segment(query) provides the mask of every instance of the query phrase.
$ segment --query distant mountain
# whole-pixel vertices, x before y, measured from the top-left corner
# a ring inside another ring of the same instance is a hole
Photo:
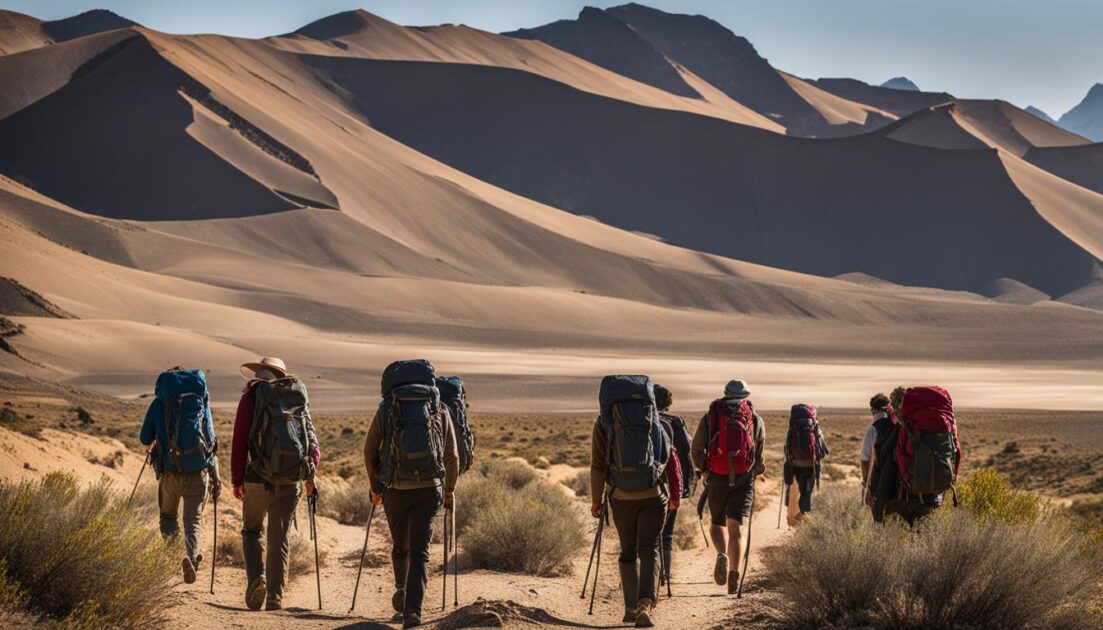
[[[926,92],[915,90],[907,90],[881,86],[875,86],[855,79],[843,78],[822,78],[817,80],[808,80],[808,82],[828,92],[847,99],[882,109],[900,116],[906,116],[919,110],[953,100],[953,95],[943,92]]]
[[[1063,127],[1097,142],[1103,141],[1103,83],[1097,83],[1090,90],[1084,99],[1076,106],[1061,117],[1058,122]]]
[[[890,79],[881,84],[881,87],[899,90],[910,91],[920,91],[919,87],[912,81],[905,77],[897,77]]]
[[[33,17],[10,11],[0,10],[0,55],[11,54],[55,43],[63,42],[89,35],[137,25],[137,23],[107,10],[95,9],[65,19],[50,21],[43,21]]]
[[[1031,105],[1026,107],[1024,111],[1041,119],[1051,124],[1058,124],[1056,120],[1051,117],[1045,112]]]

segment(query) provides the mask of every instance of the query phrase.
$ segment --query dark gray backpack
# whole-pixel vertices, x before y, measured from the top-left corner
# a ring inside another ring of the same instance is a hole
[[[249,437],[250,453],[250,468],[265,482],[272,485],[288,485],[310,478],[313,472],[313,463],[310,457],[310,442],[308,426],[310,419],[308,396],[304,384],[296,377],[291,376],[271,381],[259,381],[256,387],[254,415]]]
[[[385,371],[382,386],[384,396],[378,409],[383,433],[380,461],[379,478],[385,486],[391,487],[397,482],[421,482],[443,478],[445,473],[444,458],[444,414],[432,366],[427,360],[393,362]]]

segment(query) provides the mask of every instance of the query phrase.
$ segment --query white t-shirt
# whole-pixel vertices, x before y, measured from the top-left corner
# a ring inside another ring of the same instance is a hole
[[[872,423],[866,430],[861,446],[860,457],[860,462],[870,462],[873,458],[873,449],[876,443],[877,435],[877,429]],[[874,418],[874,422],[882,418],[887,417],[887,413],[883,412],[879,412]]]

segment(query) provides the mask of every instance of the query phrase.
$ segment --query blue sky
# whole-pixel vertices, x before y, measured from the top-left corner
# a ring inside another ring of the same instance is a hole
[[[848,76],[875,83],[905,74],[925,89],[947,91],[961,97],[1002,98],[1021,106],[1035,105],[1056,117],[1075,105],[1095,82],[1103,82],[1103,2],[1092,0],[909,0],[653,0],[644,3],[667,11],[708,15],[748,39],[777,67],[803,77]],[[256,37],[288,32],[317,18],[347,9],[362,8],[399,23],[413,25],[460,23],[495,32],[575,17],[583,5],[614,6],[625,1],[519,0],[298,0],[192,0],[185,2],[137,0],[0,0],[0,7],[54,20],[92,8],[107,8],[150,27],[167,32],[188,33],[207,32]]]

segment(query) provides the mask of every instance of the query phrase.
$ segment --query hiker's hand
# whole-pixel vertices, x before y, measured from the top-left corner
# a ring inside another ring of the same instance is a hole
[[[759,476],[765,477],[766,467],[764,463],[765,462],[761,462],[756,465],[755,470],[755,474]]]
[[[232,488],[233,495],[237,500],[242,501],[244,496],[243,489],[243,485],[235,484]]]
[[[219,499],[221,490],[221,482],[217,475],[211,474],[209,482],[209,492],[213,501],[217,501]]]
[[[306,480],[304,483],[306,494],[307,497],[311,497],[315,494],[316,490],[316,486],[314,480]]]
[[[382,502],[382,494],[373,492],[370,492],[371,502],[373,506],[379,506]]]
[[[592,503],[591,509],[591,513],[594,518],[600,518],[601,516],[602,505],[599,503]]]
[[[703,475],[703,471],[701,470],[695,470],[694,472],[695,476],[697,479],[701,479]]]
[[[445,491],[443,495],[443,507],[447,510],[452,510],[454,505],[454,491]]]
[[[674,511],[679,509],[679,501],[672,499],[668,503],[668,511]]]

